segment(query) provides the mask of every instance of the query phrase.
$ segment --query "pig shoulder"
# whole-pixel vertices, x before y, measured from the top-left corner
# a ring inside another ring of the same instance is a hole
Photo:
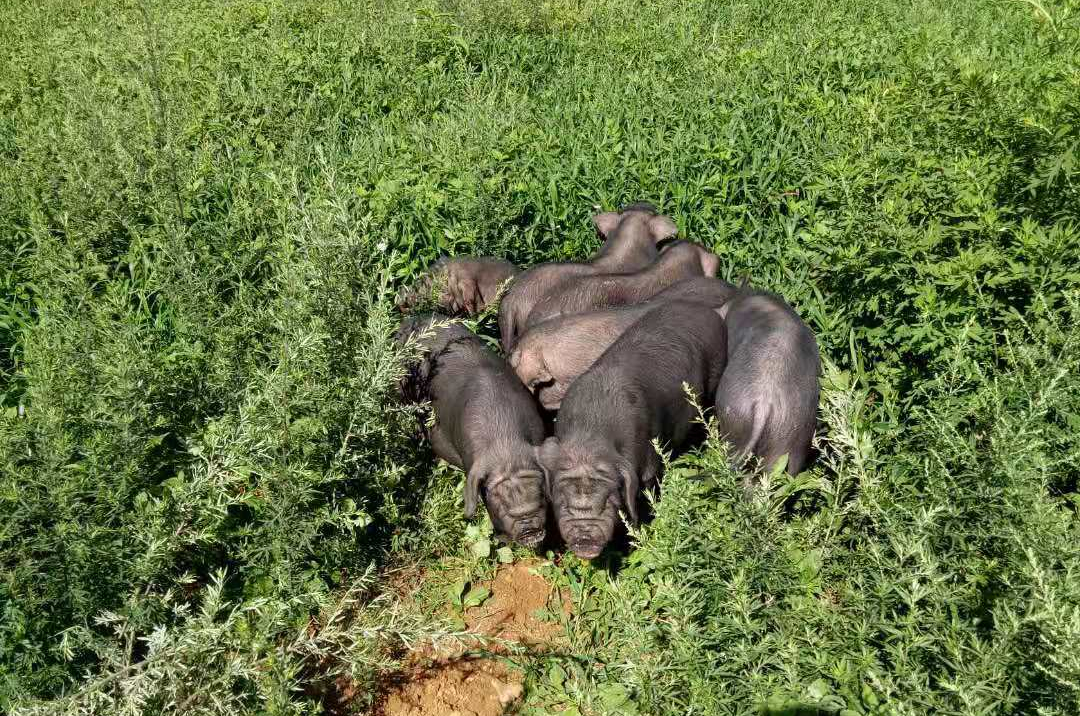
[[[527,320],[537,303],[552,293],[561,289],[571,282],[582,277],[591,275],[596,272],[592,267],[586,264],[568,262],[552,262],[535,266],[513,277],[500,303],[498,319],[502,349],[509,354],[518,338],[526,330]]]
[[[450,434],[468,468],[476,456],[494,447],[503,448],[539,445],[544,439],[544,426],[533,398],[503,359],[482,346],[482,351],[470,351],[468,355],[460,355],[434,383],[433,394],[439,424]]]

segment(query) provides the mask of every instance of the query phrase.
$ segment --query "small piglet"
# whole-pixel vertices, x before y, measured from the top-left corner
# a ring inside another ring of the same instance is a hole
[[[539,453],[559,530],[570,549],[581,558],[595,558],[615,533],[619,510],[625,510],[630,520],[636,522],[640,487],[653,485],[659,478],[663,466],[651,442],[655,437],[669,449],[679,449],[690,437],[698,412],[684,391],[683,384],[689,384],[692,396],[698,400],[712,395],[726,364],[726,329],[723,321],[708,307],[698,303],[671,301],[654,308],[627,330],[568,390],[556,422],[555,436],[545,441]]]
[[[716,311],[725,320],[728,328],[728,366],[720,381],[715,398],[719,431],[733,444],[735,464],[742,464],[750,454],[761,459],[761,468],[766,472],[786,453],[788,474],[796,475],[806,467],[814,433],[819,395],[819,354],[815,338],[808,327],[788,304],[776,294],[746,290]],[[747,484],[748,489],[754,485],[751,479]]]
[[[738,291],[734,285],[719,278],[698,277],[678,282],[657,294],[645,303],[560,316],[533,326],[520,338],[509,357],[509,362],[526,387],[535,394],[545,409],[557,411],[569,386],[596,361],[619,336],[651,310],[665,302],[683,300],[694,301],[710,308],[720,307]]]
[[[676,241],[664,249],[654,263],[637,273],[621,275],[613,274],[598,274],[582,278],[560,290],[553,291],[535,305],[525,324],[527,328],[562,315],[570,315],[587,311],[638,303],[649,299],[673,284],[692,277],[714,277],[719,267],[719,258],[700,245],[685,241]]]
[[[656,208],[648,202],[637,202],[623,207],[617,212],[605,212],[594,216],[592,220],[597,232],[604,241],[589,262],[598,273],[630,273],[644,269],[657,258],[657,247],[659,243],[675,236],[678,230],[673,220],[667,216],[657,214]]]
[[[496,299],[501,286],[519,272],[514,265],[502,259],[491,257],[443,257],[438,260],[412,285],[401,290],[397,298],[397,306],[403,313],[424,304],[434,298],[437,308],[451,313],[474,315],[482,311]]]
[[[409,402],[430,401],[435,413],[434,423],[425,429],[436,455],[467,472],[464,507],[466,517],[473,518],[481,491],[498,536],[529,546],[539,545],[545,537],[546,505],[543,476],[536,453],[546,434],[534,400],[501,357],[486,348],[481,339],[445,316],[427,314],[408,318],[398,331],[397,340],[403,345],[412,339],[419,344],[423,356],[419,363],[411,365],[402,386],[402,396]]]
[[[526,327],[526,322],[535,305],[553,292],[560,292],[581,278],[600,273],[631,273],[648,267],[658,256],[657,244],[677,234],[677,227],[669,217],[657,215],[653,206],[643,201],[625,207],[619,212],[606,212],[593,217],[594,226],[605,241],[589,262],[554,262],[537,265],[523,272],[512,281],[500,304],[499,319],[501,343],[504,351],[508,353]]]

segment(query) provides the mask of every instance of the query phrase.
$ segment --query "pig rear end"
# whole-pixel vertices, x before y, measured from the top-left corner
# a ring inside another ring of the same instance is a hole
[[[807,326],[782,299],[771,294],[752,293],[738,297],[716,311],[726,318],[729,338],[729,361],[717,387],[715,405],[720,432],[732,443],[734,461],[739,467],[751,456],[759,459],[758,474],[767,473],[787,454],[786,471],[795,476],[807,466],[811,452],[819,394],[819,357],[816,341]]]

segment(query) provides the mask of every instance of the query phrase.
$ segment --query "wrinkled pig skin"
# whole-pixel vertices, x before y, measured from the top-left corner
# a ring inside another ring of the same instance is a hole
[[[521,337],[509,357],[510,364],[527,388],[535,394],[545,409],[558,410],[567,390],[576,378],[586,371],[623,332],[655,307],[667,301],[687,300],[700,303],[710,308],[720,307],[736,294],[737,288],[727,281],[709,277],[699,277],[678,282],[662,291],[645,303],[558,317],[533,326]]]
[[[545,441],[539,453],[560,535],[574,553],[587,560],[598,556],[616,531],[619,510],[625,510],[630,521],[637,522],[640,488],[654,485],[663,467],[651,441],[656,437],[667,449],[678,450],[691,436],[698,413],[682,387],[686,382],[697,400],[712,395],[725,367],[727,332],[723,321],[707,306],[690,302],[668,302],[653,309],[626,331],[568,390],[555,425],[555,436]]]
[[[413,284],[401,290],[397,298],[397,306],[403,313],[425,304],[435,297],[435,305],[439,310],[455,314],[474,315],[482,311],[495,300],[502,285],[518,273],[518,269],[507,261],[493,257],[443,257],[438,260]],[[436,287],[439,291],[438,296],[432,296]]]
[[[608,212],[596,215],[593,219],[594,225],[605,241],[589,262],[554,262],[537,265],[523,272],[512,281],[500,304],[499,319],[501,347],[508,354],[527,325],[526,321],[536,304],[550,294],[561,291],[581,278],[599,273],[631,273],[649,266],[658,256],[657,243],[674,235],[677,229],[669,217],[656,215],[654,207],[644,201],[625,206],[620,212]]]
[[[719,266],[719,259],[701,246],[688,241],[676,241],[663,250],[654,264],[634,274],[601,274],[586,276],[549,294],[537,303],[528,316],[524,326],[526,330],[542,322],[565,315],[644,302],[675,283],[692,277],[715,276]]]
[[[411,402],[430,400],[435,416],[434,424],[427,428],[427,435],[436,454],[466,472],[465,515],[473,518],[481,492],[498,536],[533,548],[544,540],[547,508],[542,470],[537,459],[537,449],[546,433],[534,400],[501,357],[487,349],[480,338],[445,316],[429,314],[411,317],[399,328],[397,339],[402,345],[412,337],[420,346],[423,358],[410,367],[402,386],[402,397]]]
[[[819,397],[819,354],[816,341],[810,329],[783,299],[773,294],[746,290],[716,311],[725,319],[728,329],[728,364],[715,395],[716,413],[720,432],[732,443],[734,464],[741,466],[749,455],[760,458],[760,468],[767,473],[786,453],[788,474],[796,475],[806,467],[810,455]],[[748,490],[755,485],[752,477],[747,483]]]

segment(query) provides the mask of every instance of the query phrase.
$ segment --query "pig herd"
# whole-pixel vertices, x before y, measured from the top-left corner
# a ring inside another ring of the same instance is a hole
[[[809,460],[818,402],[819,355],[814,335],[780,296],[716,279],[720,259],[697,243],[676,239],[676,224],[643,201],[592,218],[603,245],[588,262],[548,262],[523,271],[498,258],[441,258],[417,283],[399,293],[398,306],[405,313],[432,299],[442,312],[413,315],[404,319],[396,339],[418,347],[401,386],[403,399],[432,407],[421,425],[436,455],[466,471],[464,511],[471,518],[482,498],[500,537],[534,547],[544,541],[550,512],[566,545],[581,558],[595,558],[612,538],[623,513],[630,523],[637,523],[643,492],[656,487],[663,467],[652,441],[676,452],[701,437],[698,406],[714,408],[719,431],[731,444],[732,462],[752,475],[769,470],[786,457],[787,472],[798,474]],[[502,357],[450,315],[476,314],[497,301]]]

